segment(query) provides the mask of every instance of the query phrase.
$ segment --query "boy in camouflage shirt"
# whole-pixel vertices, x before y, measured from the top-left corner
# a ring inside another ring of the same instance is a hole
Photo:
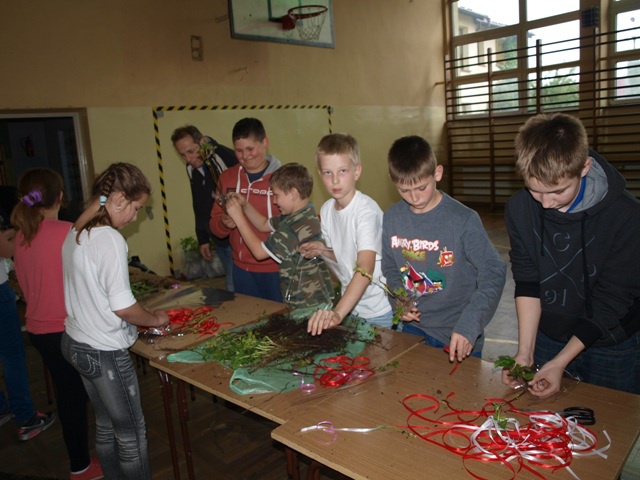
[[[294,308],[317,307],[331,304],[333,291],[329,272],[323,260],[319,258],[306,259],[298,251],[299,246],[305,242],[322,240],[320,222],[313,204],[309,199],[313,186],[313,180],[307,168],[297,163],[290,163],[281,167],[272,174],[270,184],[274,199],[282,214],[269,219],[262,215],[241,195],[229,193],[226,205],[227,214],[233,219],[246,245],[257,260],[272,258],[279,264],[280,286],[284,302]],[[263,243],[250,227],[249,221],[259,231],[272,233]]]

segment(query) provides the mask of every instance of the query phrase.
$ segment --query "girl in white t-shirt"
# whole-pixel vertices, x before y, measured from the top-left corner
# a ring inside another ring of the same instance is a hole
[[[140,393],[136,373],[128,349],[137,339],[136,326],[162,327],[170,321],[165,311],[148,312],[137,302],[131,290],[128,269],[128,251],[126,241],[118,230],[136,220],[138,211],[143,207],[152,190],[147,179],[137,167],[122,162],[112,165],[95,180],[92,191],[93,196],[88,206],[75,223],[66,238],[62,248],[65,301],[67,312],[62,347],[65,357],[78,371],[82,377],[96,415],[96,448],[105,478],[124,478],[151,479],[145,423],[140,401]]]

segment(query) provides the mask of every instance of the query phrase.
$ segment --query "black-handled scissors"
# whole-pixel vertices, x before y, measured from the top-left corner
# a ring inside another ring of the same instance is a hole
[[[523,412],[546,412],[555,413],[564,417],[573,417],[580,425],[594,425],[596,422],[594,410],[586,407],[575,406],[566,408],[560,411],[555,411],[540,409],[518,409]]]
[[[566,418],[571,417],[575,419],[579,423],[582,425],[594,425],[596,422],[595,417],[594,410],[590,408],[584,407],[574,406],[576,407],[568,407],[563,410],[556,413]]]

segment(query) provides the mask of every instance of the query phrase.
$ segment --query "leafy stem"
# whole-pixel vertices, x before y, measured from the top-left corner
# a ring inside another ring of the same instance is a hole
[[[517,364],[514,358],[510,356],[499,356],[497,360],[494,362],[494,366],[498,368],[500,367],[509,370],[510,375],[515,379],[520,379],[526,382],[532,380],[535,375],[536,371],[535,366],[529,366]]]
[[[495,421],[500,429],[505,429],[507,425],[509,420],[508,417],[503,416],[501,410],[503,406],[503,404],[498,403],[494,402],[493,405],[494,408],[494,412],[493,417]]]
[[[408,295],[405,289],[401,287],[399,287],[393,290],[384,282],[379,279],[376,279],[365,270],[356,264],[353,271],[359,273],[368,279],[374,284],[382,288],[388,296],[396,300],[396,305],[392,321],[392,325],[397,325],[400,321],[401,317],[404,315],[405,307],[408,301]]]

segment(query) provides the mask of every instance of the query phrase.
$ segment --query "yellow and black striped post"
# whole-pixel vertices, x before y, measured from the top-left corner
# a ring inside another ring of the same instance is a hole
[[[165,228],[165,236],[171,276],[175,274],[174,269],[173,255],[171,242],[171,238],[168,217],[168,212],[166,195],[164,177],[163,162],[160,142],[158,120],[158,110],[153,110],[154,130],[159,176],[161,191],[164,224]]]
[[[211,106],[158,106],[153,109],[153,113],[154,131],[157,155],[158,168],[161,190],[163,213],[167,250],[169,261],[170,273],[174,275],[174,267],[172,247],[165,188],[162,152],[159,131],[158,120],[163,112],[180,111],[219,111],[242,110],[277,110],[300,109],[326,109],[328,116],[328,123],[329,133],[332,133],[332,119],[333,107],[326,105],[213,105]]]

